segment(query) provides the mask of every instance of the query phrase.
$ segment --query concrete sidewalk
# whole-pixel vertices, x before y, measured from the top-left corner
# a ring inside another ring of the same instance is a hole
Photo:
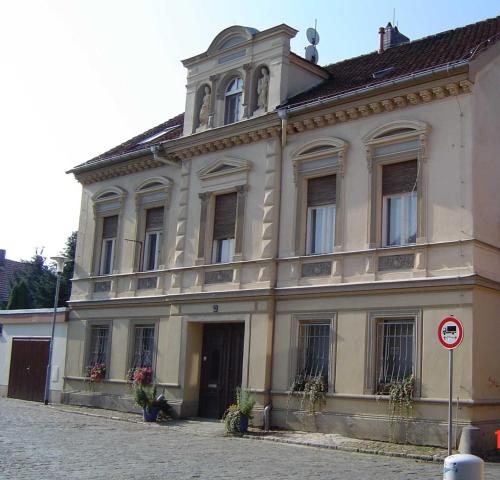
[[[312,433],[296,431],[273,430],[269,432],[256,428],[250,428],[248,433],[241,436],[248,439],[267,441],[343,451],[382,455],[393,457],[402,457],[425,461],[442,463],[447,454],[446,449],[441,448],[410,445],[405,445],[376,441],[355,439],[332,433],[333,434]],[[196,434],[206,436],[225,436],[224,426],[221,421],[198,418],[188,420],[178,420],[170,419],[150,424],[152,428],[167,428],[171,430],[188,429]],[[138,414],[70,405],[55,404],[48,407],[55,410],[110,419],[111,420],[138,423],[143,423],[142,415]]]

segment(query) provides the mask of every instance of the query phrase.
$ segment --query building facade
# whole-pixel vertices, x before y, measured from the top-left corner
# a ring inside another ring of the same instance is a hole
[[[481,448],[493,448],[500,411],[500,319],[500,239],[499,142],[500,18],[496,18],[409,43],[405,38],[388,26],[379,51],[322,68],[290,52],[290,40],[297,32],[284,24],[261,32],[243,27],[231,27],[218,34],[205,53],[183,61],[187,69],[186,112],[71,170],[82,185],[83,192],[68,332],[65,401],[131,409],[130,391],[125,379],[130,368],[151,366],[160,387],[180,415],[220,417],[240,384],[259,399],[254,422],[259,425],[265,405],[272,405],[271,424],[283,427],[332,431],[363,438],[388,439],[391,421],[387,403],[389,386],[413,379],[413,410],[404,434],[411,443],[446,445],[447,352],[438,344],[437,331],[440,320],[452,313],[464,323],[465,337],[455,354],[455,390],[459,428],[473,426]],[[320,378],[327,392],[321,411],[311,415],[289,393],[304,378]],[[85,388],[85,371],[97,361],[107,364],[106,379],[89,392]]]

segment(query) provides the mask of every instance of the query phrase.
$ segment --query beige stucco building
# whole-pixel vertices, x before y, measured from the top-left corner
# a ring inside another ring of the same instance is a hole
[[[270,424],[388,440],[391,429],[387,397],[387,386],[414,375],[413,409],[406,436],[411,443],[446,445],[448,355],[437,339],[439,321],[451,314],[463,321],[465,337],[455,352],[454,398],[458,403],[458,427],[479,427],[468,432],[482,449],[493,448],[500,417],[500,188],[499,136],[500,126],[500,17],[409,43],[388,25],[379,51],[323,68],[290,52],[290,39],[298,32],[284,24],[261,32],[243,27],[230,27],[219,34],[204,53],[183,62],[187,70],[186,110],[180,115],[71,170],[82,185],[82,203],[68,333],[65,387],[65,401],[132,409],[126,373],[137,365],[152,366],[157,382],[180,415],[220,417],[238,384],[252,390],[258,399],[254,423],[261,424],[265,405],[272,405]],[[322,377],[327,389],[326,403],[316,415],[309,415],[287,394],[299,374]],[[89,393],[83,380],[87,365],[105,362],[107,377]]]

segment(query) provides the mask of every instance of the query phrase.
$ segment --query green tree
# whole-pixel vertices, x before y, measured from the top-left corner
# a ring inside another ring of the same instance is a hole
[[[68,260],[65,264],[63,272],[61,276],[61,281],[59,297],[59,306],[65,306],[71,295],[71,288],[72,286],[71,281],[74,271],[74,262],[76,250],[77,232],[75,231],[67,238],[64,250],[60,253],[68,259]]]
[[[32,300],[28,286],[25,280],[21,279],[15,283],[11,289],[8,300],[7,305],[7,309],[27,309],[32,308]]]
[[[27,285],[32,299],[32,308],[51,308],[54,304],[54,298],[56,279],[54,268],[46,264],[46,257],[43,256],[43,250],[39,254],[37,251],[30,261],[25,262],[25,267],[17,276],[16,282],[24,281]]]
[[[24,261],[25,268],[17,272],[12,288],[11,293],[14,292],[15,297],[13,302],[8,301],[8,308],[16,309],[29,308],[52,308],[54,305],[54,297],[57,277],[55,265],[51,264],[47,264],[47,259],[43,254],[43,250],[39,253],[37,251],[30,261]],[[66,306],[71,294],[71,279],[73,276],[76,246],[77,232],[72,232],[66,241],[66,246],[60,254],[68,258],[68,260],[61,275],[61,281],[58,302],[58,307]]]

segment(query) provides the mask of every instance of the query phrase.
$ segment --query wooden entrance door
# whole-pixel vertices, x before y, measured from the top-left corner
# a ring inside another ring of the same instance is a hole
[[[50,342],[49,340],[26,338],[14,338],[12,341],[12,347],[8,391],[8,396],[14,398],[42,402],[44,398],[45,384]]]
[[[232,324],[204,324],[200,393],[199,404],[199,416],[211,418],[221,418],[226,408],[235,401],[235,393],[236,387],[241,386],[242,376],[244,329],[244,323],[236,323]]]

